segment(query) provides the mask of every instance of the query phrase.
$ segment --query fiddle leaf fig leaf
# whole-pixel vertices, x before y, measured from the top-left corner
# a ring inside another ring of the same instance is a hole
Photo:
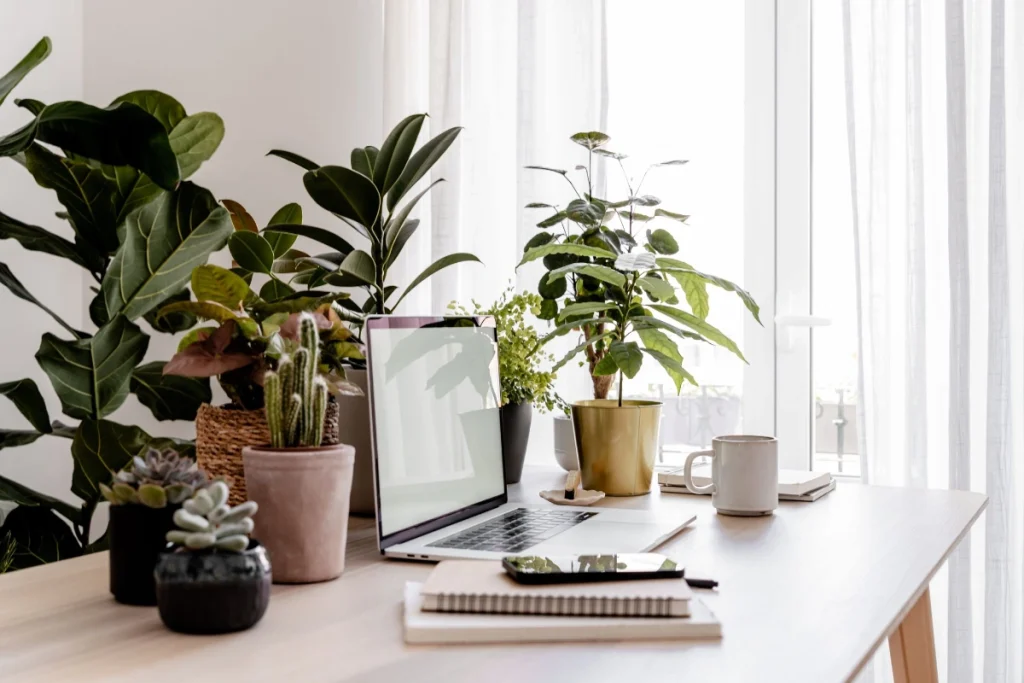
[[[156,90],[139,90],[127,93],[115,99],[112,104],[116,105],[122,102],[128,102],[140,107],[159,121],[169,134],[186,116],[186,111],[179,101],[169,95]]]
[[[100,272],[104,264],[103,259],[89,243],[83,242],[77,245],[61,237],[42,228],[24,223],[0,212],[0,239],[15,239],[25,249],[49,254],[64,258],[94,273]]]
[[[165,362],[155,361],[136,367],[132,373],[129,387],[143,405],[149,408],[156,420],[195,420],[200,405],[212,402],[212,394],[209,379],[164,374]]]
[[[186,181],[175,192],[167,193],[130,216],[126,223],[125,240],[115,255],[103,280],[102,287],[108,311],[111,315],[119,312],[130,320],[138,318],[159,305],[188,282],[192,268],[204,263],[211,253],[222,248],[233,231],[227,210],[219,206],[209,191]]]
[[[39,364],[49,377],[66,415],[80,419],[101,418],[111,413],[121,406],[127,396],[129,379],[132,371],[145,355],[150,340],[138,327],[121,316],[116,316],[91,338],[69,341],[62,340],[49,333],[45,333],[35,357]]]
[[[38,432],[49,433],[53,430],[44,400],[35,382],[28,378],[0,384],[0,394],[4,395],[13,402],[20,412]]]
[[[0,501],[12,502],[18,505],[28,507],[40,507],[54,509],[70,521],[77,523],[80,519],[81,515],[80,509],[61,500],[34,490],[4,477],[0,476]]]
[[[54,511],[45,507],[20,505],[8,514],[0,528],[0,539],[9,538],[14,550],[7,571],[28,568],[81,555],[82,551],[70,526],[56,515]]]
[[[73,328],[61,318],[56,313],[46,306],[27,290],[6,264],[0,262],[0,283],[7,287],[10,292],[17,297],[34,304],[51,316],[55,321],[71,334],[77,338],[81,338],[83,334]]]
[[[98,484],[110,485],[115,474],[132,461],[133,457],[143,455],[152,438],[139,427],[122,425],[108,420],[83,419],[72,442],[71,451],[74,461],[71,491],[84,500],[96,500],[102,496]]]
[[[186,179],[192,176],[204,162],[210,159],[219,147],[225,134],[224,122],[216,113],[203,112],[185,117],[179,122],[170,133],[169,138],[170,144],[179,165],[182,179]]]
[[[0,77],[0,104],[2,104],[15,87],[35,68],[49,56],[52,50],[52,43],[48,37],[44,37],[32,48],[12,70]]]

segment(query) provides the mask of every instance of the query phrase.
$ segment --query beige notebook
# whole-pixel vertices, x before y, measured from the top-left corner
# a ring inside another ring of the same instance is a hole
[[[422,588],[423,611],[542,615],[649,617],[682,617],[689,616],[692,591],[682,578],[671,578],[651,580],[541,585],[531,586],[519,584],[506,574],[499,561],[449,560],[438,564]]]
[[[799,470],[780,469],[779,474],[778,489],[780,496],[802,496],[826,486],[833,480],[829,472],[814,472]],[[680,468],[658,473],[658,483],[664,486],[684,487],[682,472],[684,468]],[[700,464],[692,467],[692,478],[695,485],[702,486],[712,483],[711,473],[711,464]]]
[[[722,625],[712,612],[697,598],[692,599],[692,615],[684,618],[660,618],[479,614],[431,612],[422,610],[421,584],[409,582],[405,588],[404,615],[404,635],[406,644],[451,644],[576,641],[618,641],[721,638]]]

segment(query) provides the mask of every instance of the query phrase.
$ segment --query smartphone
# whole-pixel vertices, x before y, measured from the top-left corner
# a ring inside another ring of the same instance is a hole
[[[508,556],[503,558],[502,563],[505,570],[518,583],[530,585],[671,578],[684,578],[684,568],[675,561],[660,554],[648,553],[568,556],[564,557],[524,556]]]

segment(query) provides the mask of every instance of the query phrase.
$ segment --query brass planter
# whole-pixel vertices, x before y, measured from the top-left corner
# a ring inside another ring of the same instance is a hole
[[[577,402],[572,407],[572,416],[583,487],[602,491],[611,496],[643,495],[650,493],[659,439],[659,432],[662,404],[656,401],[624,400],[620,408],[616,400],[596,399]]]

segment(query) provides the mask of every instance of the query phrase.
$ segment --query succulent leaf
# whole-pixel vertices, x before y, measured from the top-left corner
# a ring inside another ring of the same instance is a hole
[[[219,524],[229,524],[237,522],[248,517],[252,517],[258,511],[258,504],[254,501],[248,501],[233,508],[225,515],[220,520]]]
[[[168,501],[168,497],[165,489],[161,486],[153,484],[144,484],[137,490],[137,495],[140,502],[144,505],[151,508],[163,508],[167,506]]]
[[[254,524],[252,518],[247,517],[237,522],[224,524],[219,525],[216,530],[216,535],[218,539],[235,535],[247,535],[253,532]]]
[[[166,491],[168,502],[171,504],[179,504],[190,498],[193,493],[192,487],[183,483],[175,483],[166,487]]]
[[[183,507],[175,512],[173,516],[173,520],[177,526],[187,531],[202,532],[206,532],[211,528],[211,524],[205,517],[191,512],[187,509]],[[185,502],[187,503],[195,500],[195,498]]]
[[[176,529],[174,530],[168,531],[165,537],[168,542],[177,544],[184,545],[191,532]]]
[[[214,534],[205,532],[195,532],[188,535],[185,541],[185,546],[190,549],[197,550],[212,547],[216,541],[216,538]]]
[[[249,541],[248,536],[236,535],[216,540],[214,546],[219,549],[237,552],[242,552],[248,547]]]
[[[228,498],[229,490],[228,485],[223,481],[215,481],[206,488],[205,490],[211,499],[213,503],[211,508],[211,512],[226,502]]]
[[[115,482],[112,488],[113,492],[122,503],[137,503],[139,502],[136,490],[130,485],[120,482]]]

